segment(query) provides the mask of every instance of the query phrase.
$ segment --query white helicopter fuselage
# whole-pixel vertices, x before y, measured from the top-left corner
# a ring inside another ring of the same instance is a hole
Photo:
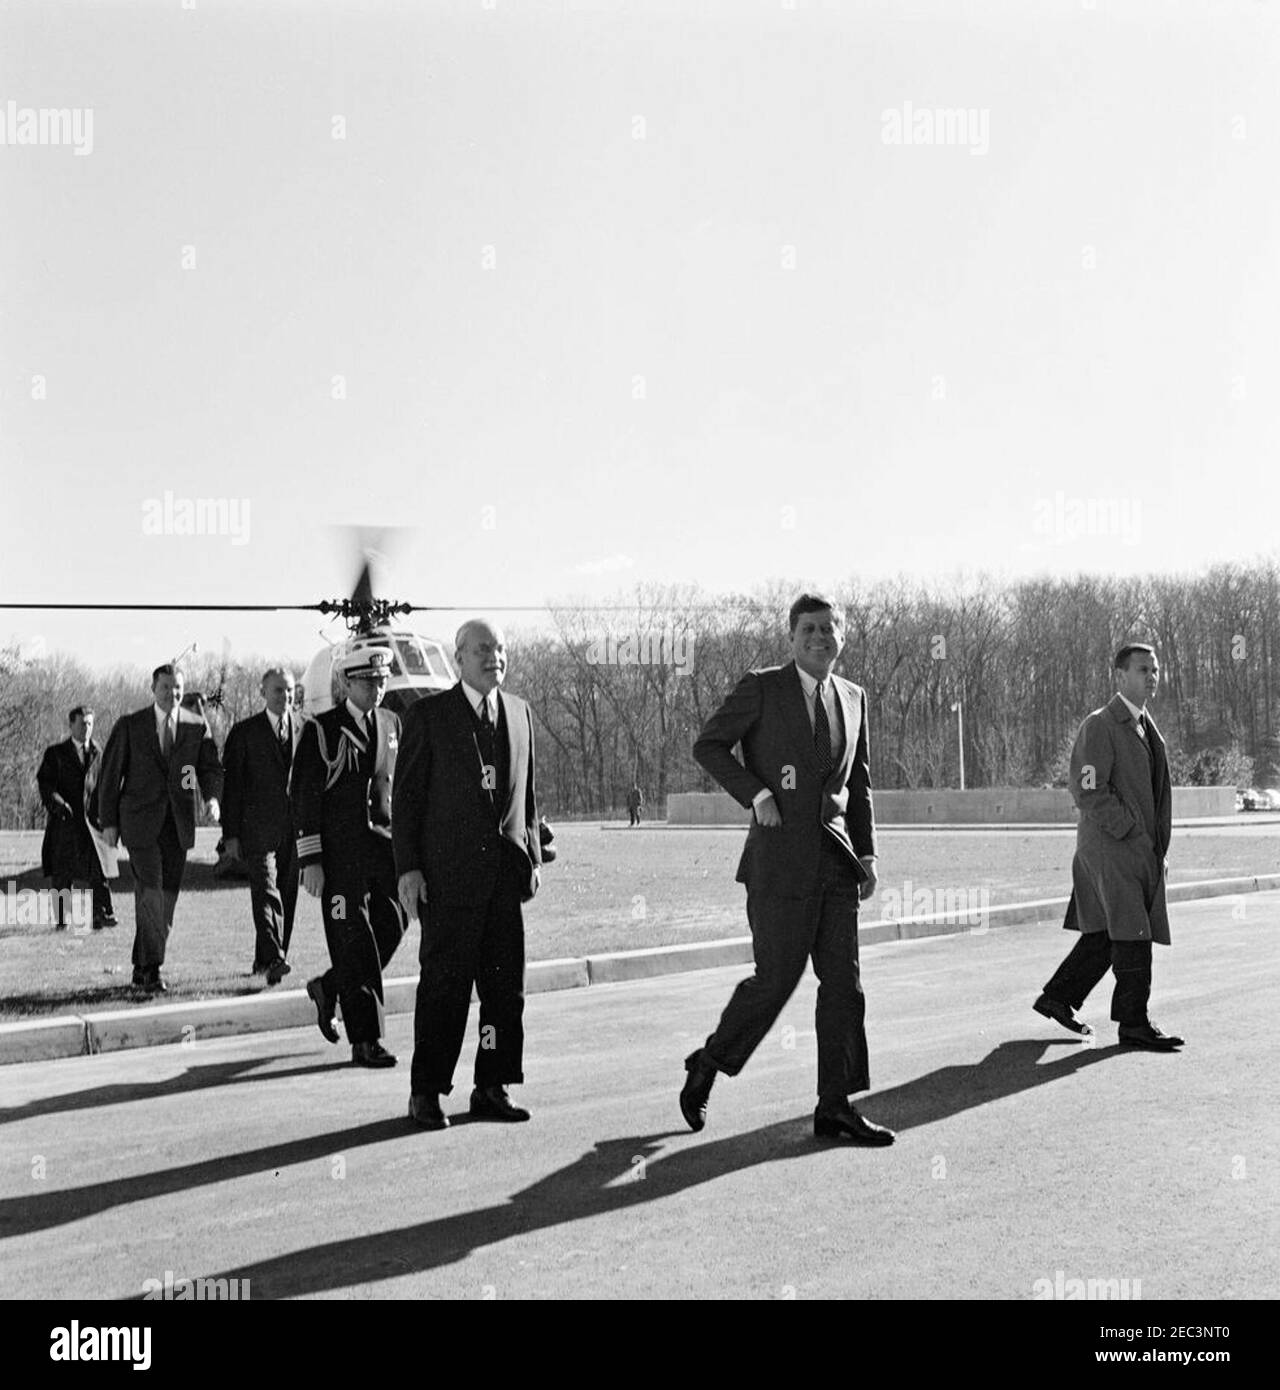
[[[313,716],[331,708],[345,698],[343,679],[337,669],[338,659],[347,653],[367,647],[389,647],[393,653],[392,673],[383,699],[383,706],[399,713],[417,698],[451,687],[458,680],[444,646],[440,640],[397,628],[384,628],[349,638],[317,652],[308,665],[302,680],[300,708]]]

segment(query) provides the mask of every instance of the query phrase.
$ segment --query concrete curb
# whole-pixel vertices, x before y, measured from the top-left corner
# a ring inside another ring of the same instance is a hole
[[[169,1045],[247,1033],[315,1026],[315,1009],[303,988],[96,1013],[0,1023],[0,1065],[49,1060],[149,1046]],[[526,974],[526,994],[648,979],[667,974],[749,964],[752,959],[750,936],[529,963]],[[860,924],[859,941],[863,945],[911,941],[964,932],[983,933],[991,927],[1062,921],[1068,899],[1063,897],[1005,905],[983,911],[932,914]],[[1167,900],[1176,903],[1280,889],[1280,873],[1170,885]],[[385,1008],[390,1015],[413,1012],[418,976],[390,978],[384,982]]]
[[[1038,822],[910,822],[876,821],[877,834],[885,831],[897,833],[910,832],[1075,832],[1078,822],[1074,818],[1060,821]],[[1238,828],[1247,826],[1280,824],[1280,814],[1272,812],[1238,812],[1232,816],[1174,817],[1172,824],[1174,829],[1192,829],[1217,827]],[[635,829],[666,831],[744,831],[748,821],[692,823],[656,821],[644,822]],[[633,828],[629,824],[618,821],[599,822],[601,831],[625,831]]]

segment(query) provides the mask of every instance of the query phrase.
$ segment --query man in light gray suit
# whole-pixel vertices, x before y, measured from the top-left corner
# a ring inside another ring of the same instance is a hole
[[[1177,1051],[1184,1039],[1163,1034],[1147,1017],[1152,973],[1152,942],[1171,943],[1164,886],[1171,834],[1171,785],[1164,741],[1145,707],[1158,690],[1159,664],[1153,647],[1131,642],[1117,652],[1114,663],[1118,691],[1107,705],[1089,714],[1080,727],[1071,756],[1069,788],[1079,810],[1076,851],[1073,862],[1073,892],[1064,927],[1082,934],[1032,1007],[1077,1034],[1090,1035],[1093,1030],[1074,1015],[1110,966],[1115,976],[1111,1013],[1121,1045],[1160,1051]]]

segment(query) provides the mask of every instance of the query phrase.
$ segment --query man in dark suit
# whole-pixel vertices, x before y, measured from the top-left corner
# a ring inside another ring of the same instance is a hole
[[[1118,691],[1107,705],[1090,713],[1080,727],[1070,758],[1069,788],[1079,811],[1077,846],[1072,866],[1073,892],[1064,927],[1080,931],[1080,937],[1032,1007],[1077,1034],[1091,1035],[1093,1029],[1074,1015],[1110,967],[1116,977],[1110,1011],[1122,1046],[1169,1052],[1181,1048],[1184,1039],[1164,1034],[1147,1016],[1152,974],[1152,941],[1170,944],[1165,885],[1172,819],[1172,793],[1165,742],[1145,706],[1158,691],[1159,663],[1153,647],[1132,642],[1120,648],[1114,661]]]
[[[153,704],[117,720],[103,755],[99,790],[99,810],[104,840],[113,847],[121,840],[128,850],[135,887],[136,930],[133,951],[133,984],[149,994],[168,992],[160,973],[184,872],[186,855],[194,843],[199,794],[203,794],[211,820],[218,821],[222,774],[215,743],[203,717],[182,707],[184,674],[170,663],[152,672]]]
[[[507,1086],[523,1082],[524,934],[522,904],[532,899],[540,883],[541,843],[536,801],[533,723],[527,702],[500,689],[508,663],[502,632],[485,621],[471,620],[459,630],[455,647],[461,681],[449,690],[418,701],[406,712],[404,745],[394,798],[392,824],[401,903],[421,921],[420,980],[417,993],[409,1118],[421,1127],[434,1130],[448,1126],[439,1099],[450,1092],[464,1037],[473,984],[479,996],[479,1035],[469,1113],[474,1117],[508,1122],[528,1120],[529,1112],[511,1102]]]
[[[225,774],[222,823],[227,855],[247,862],[256,939],[253,972],[265,975],[268,986],[277,984],[291,970],[287,958],[294,922],[298,889],[298,872],[295,839],[289,795],[289,779],[303,721],[292,709],[294,693],[293,674],[278,667],[265,671],[260,688],[266,705],[260,713],[232,726],[222,754]]]
[[[36,777],[40,795],[49,817],[42,843],[42,870],[50,878],[56,901],[56,929],[66,929],[65,911],[73,881],[88,882],[92,892],[92,929],[117,926],[111,895],[89,827],[97,827],[96,790],[102,750],[92,737],[94,710],[79,705],[69,712],[70,737],[46,748]]]
[[[870,1085],[858,956],[858,906],[876,887],[876,845],[870,779],[865,691],[832,672],[843,646],[843,619],[823,596],[802,594],[789,610],[793,660],[784,666],[748,672],[703,729],[692,750],[696,759],[738,802],[754,811],[737,875],[747,889],[747,913],[752,935],[756,974],[738,985],[706,1045],[686,1058],[687,1080],[679,1098],[683,1115],[694,1131],[702,1129],[716,1072],[735,1076],[773,1025],[812,957],[817,978],[818,1103],[814,1118],[814,1135],[866,1145],[892,1144],[894,1133],[863,1118],[848,1097]],[[742,762],[732,751],[741,744]]]
[[[291,799],[302,887],[320,900],[332,968],[308,982],[307,991],[316,1006],[318,1027],[329,1042],[339,1042],[333,1019],[339,1003],[354,1065],[369,1068],[393,1067],[398,1059],[381,1045],[385,1027],[382,973],[404,934],[406,919],[398,902],[391,834],[391,798],[401,733],[399,716],[379,707],[389,679],[393,654],[390,648],[362,646],[338,659],[338,667],[347,693],[342,702],[306,722],[293,764]]]

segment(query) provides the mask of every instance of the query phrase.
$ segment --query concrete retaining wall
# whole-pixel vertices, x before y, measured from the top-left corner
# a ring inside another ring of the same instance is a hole
[[[923,824],[1052,823],[1074,824],[1077,813],[1066,789],[984,788],[961,791],[957,789],[917,790],[878,790],[874,792],[877,825]],[[725,792],[671,794],[668,798],[668,824],[695,825],[747,824],[750,814]],[[1173,789],[1173,816],[1177,819],[1235,816],[1235,793],[1232,787],[1177,787]]]

